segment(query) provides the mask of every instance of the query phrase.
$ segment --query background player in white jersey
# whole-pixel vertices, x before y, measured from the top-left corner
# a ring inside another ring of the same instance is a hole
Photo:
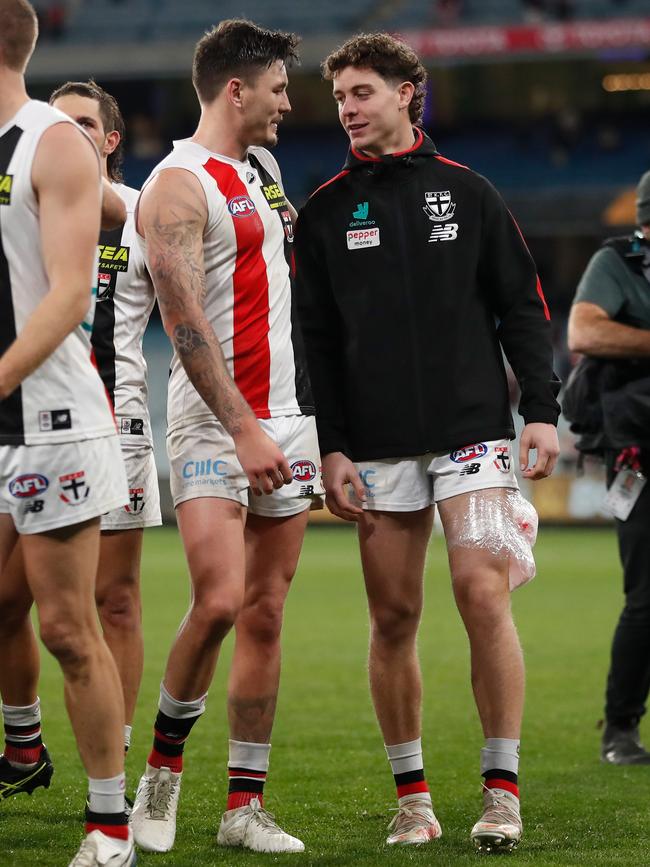
[[[173,846],[184,742],[203,709],[222,640],[235,622],[236,638],[228,701],[230,735],[228,802],[216,842],[261,851],[303,851],[303,843],[282,831],[262,806],[280,672],[280,631],[285,598],[298,561],[310,503],[321,491],[316,431],[298,330],[292,325],[290,276],[287,257],[293,237],[292,220],[276,162],[264,147],[276,144],[278,125],[289,108],[285,62],[295,57],[296,36],[261,29],[246,21],[224,21],[197,44],[192,76],[201,106],[201,119],[193,138],[178,143],[143,188],[137,219],[165,325],[175,350],[169,386],[168,435],[172,492],[191,574],[192,602],[171,650],[163,680],[153,748],[137,793],[131,820],[137,844],[148,850],[165,851]]]
[[[53,92],[49,103],[72,118],[90,135],[100,154],[103,177],[129,214],[124,227],[100,233],[98,292],[91,342],[95,362],[115,412],[129,486],[130,503],[101,516],[101,542],[95,594],[104,636],[116,662],[123,690],[125,709],[125,745],[127,749],[143,667],[143,649],[139,579],[143,528],[161,524],[158,488],[147,405],[146,366],[141,343],[155,297],[134,232],[133,210],[139,192],[121,184],[121,166],[124,123],[116,100],[94,82],[67,82]],[[38,696],[39,654],[29,612],[32,602],[18,545],[7,567],[0,595],[4,616],[0,625],[0,657],[13,659],[14,664],[0,668],[0,692],[4,703],[14,710],[7,712],[5,759],[14,755],[19,744],[23,781],[10,771],[6,796],[48,785],[53,770],[49,762],[41,762],[42,744],[40,732],[34,734],[33,727],[41,722]],[[21,715],[30,720],[30,732],[15,732],[13,720]],[[4,783],[0,766],[0,793]]]
[[[64,675],[66,703],[83,762],[90,778],[86,837],[71,865],[133,865],[135,854],[124,811],[123,701],[115,663],[97,628],[94,613],[94,578],[98,562],[100,514],[127,502],[127,490],[113,419],[99,378],[90,361],[88,313],[100,216],[100,172],[92,145],[64,114],[27,97],[23,75],[37,35],[36,14],[26,0],[0,0],[0,173],[5,181],[0,218],[0,576],[20,533],[30,591],[37,603],[42,640],[60,663]]]

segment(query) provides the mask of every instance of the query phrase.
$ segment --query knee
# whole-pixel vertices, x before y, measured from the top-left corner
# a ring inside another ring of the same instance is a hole
[[[479,623],[492,624],[510,612],[509,592],[506,584],[501,576],[496,574],[485,576],[473,574],[455,574],[453,578],[453,585],[455,597],[460,613],[465,621],[469,620],[473,623]]]
[[[199,630],[206,641],[218,641],[224,638],[233,626],[241,608],[241,599],[235,596],[215,594],[207,596],[196,597],[193,602],[190,614],[190,618],[194,628]]]
[[[82,676],[89,664],[92,653],[92,644],[87,633],[81,629],[78,623],[63,622],[60,618],[50,620],[41,618],[40,636],[43,643],[48,650],[57,660],[65,672],[73,676]]]
[[[391,644],[395,644],[414,639],[416,635],[421,615],[421,603],[416,600],[400,600],[388,605],[374,606],[371,610],[371,629],[373,640]]]
[[[26,600],[10,599],[0,599],[0,610],[3,614],[0,618],[0,636],[7,638],[18,633],[23,629],[29,627],[30,619],[31,600],[28,604]]]
[[[279,640],[283,621],[283,599],[277,599],[267,595],[263,595],[244,606],[236,624],[238,628],[243,627],[252,640],[261,644],[273,644]]]
[[[97,594],[96,603],[102,626],[130,632],[139,629],[141,620],[141,606],[137,582],[129,580],[121,583],[116,583],[105,591]]]

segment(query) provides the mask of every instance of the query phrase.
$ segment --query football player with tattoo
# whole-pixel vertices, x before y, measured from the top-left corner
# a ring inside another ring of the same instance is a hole
[[[167,851],[173,847],[185,741],[202,714],[222,641],[234,623],[236,638],[228,691],[229,726],[228,799],[216,843],[267,852],[300,852],[303,842],[283,831],[264,808],[263,796],[280,675],[280,633],[285,599],[298,562],[310,506],[321,499],[317,438],[300,334],[293,319],[289,264],[293,232],[292,208],[284,196],[279,168],[267,148],[275,146],[282,117],[289,111],[286,64],[295,57],[296,36],[259,28],[248,21],[228,20],[201,38],[194,55],[193,81],[201,107],[200,123],[192,138],[178,142],[144,185],[137,211],[137,223],[166,328],[174,347],[168,397],[168,443],[172,493],[191,575],[192,602],[172,646],[161,687],[152,748],[138,789],[131,820],[136,842],[147,851]]]

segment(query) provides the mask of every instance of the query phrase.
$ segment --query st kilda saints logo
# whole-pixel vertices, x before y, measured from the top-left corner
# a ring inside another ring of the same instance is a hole
[[[143,511],[145,505],[144,488],[141,487],[137,488],[129,488],[129,495],[130,503],[124,506],[125,510],[126,511],[131,514],[137,514]]]
[[[430,220],[436,224],[432,230],[429,239],[429,243],[441,241],[455,240],[458,233],[458,224],[449,222],[455,213],[456,205],[452,200],[451,191],[439,191],[425,192],[425,204],[423,210]]]
[[[90,489],[85,479],[85,471],[78,471],[73,473],[69,473],[59,477],[59,483],[62,491],[59,495],[60,500],[71,506],[79,506],[87,499]]]

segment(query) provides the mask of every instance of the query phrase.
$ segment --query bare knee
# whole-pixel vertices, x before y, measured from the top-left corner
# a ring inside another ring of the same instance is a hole
[[[505,616],[510,617],[510,598],[506,579],[497,572],[484,574],[468,573],[455,573],[453,577],[453,585],[456,601],[460,612],[466,623],[481,624],[489,625],[501,619]]]
[[[421,604],[419,600],[408,600],[404,599],[379,606],[374,606],[371,610],[371,628],[373,641],[392,645],[414,640],[417,633],[421,612]]]
[[[8,638],[20,632],[28,626],[31,606],[31,601],[28,602],[23,599],[0,599],[0,611],[2,611],[2,616],[0,619],[0,635],[4,638]]]
[[[208,596],[196,597],[193,601],[189,618],[193,629],[200,632],[204,640],[210,642],[222,640],[233,626],[241,608],[241,600],[234,596],[213,594]]]
[[[48,650],[57,660],[66,674],[75,678],[83,677],[89,666],[93,650],[91,631],[82,629],[78,623],[64,622],[59,618],[50,620],[42,618],[40,628],[41,640]]]
[[[141,621],[141,606],[137,582],[130,580],[125,582],[115,583],[104,591],[96,594],[96,602],[102,626],[118,630],[130,632],[139,629]]]
[[[259,644],[274,644],[279,640],[283,621],[284,598],[276,598],[270,595],[262,595],[249,603],[245,604],[237,621],[237,627],[245,629],[250,638]]]

